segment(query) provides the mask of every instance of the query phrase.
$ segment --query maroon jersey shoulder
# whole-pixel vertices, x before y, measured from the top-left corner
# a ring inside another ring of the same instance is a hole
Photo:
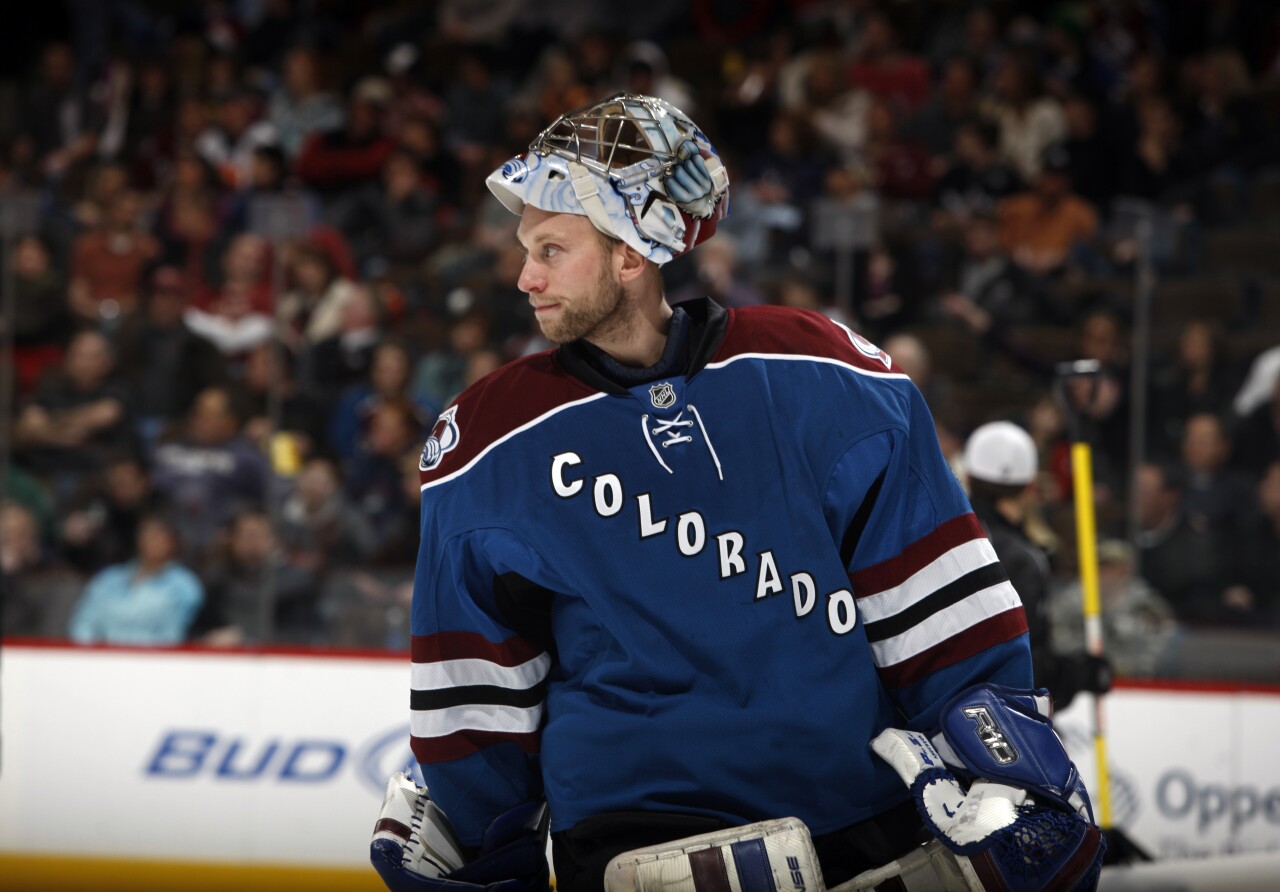
[[[462,469],[490,446],[525,425],[567,404],[592,396],[598,392],[565,371],[551,350],[518,359],[499,368],[468,387],[437,419],[425,443],[419,464],[420,481],[424,484]]]
[[[885,352],[857,333],[818,312],[786,307],[758,306],[730,310],[726,334],[711,362],[722,362],[746,354],[810,356],[837,360],[863,370],[882,374],[899,371]]]

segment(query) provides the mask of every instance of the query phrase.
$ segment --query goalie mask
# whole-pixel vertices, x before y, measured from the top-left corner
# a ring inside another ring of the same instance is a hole
[[[690,118],[669,103],[656,97],[620,93],[593,105],[563,115],[538,135],[525,153],[511,159],[487,178],[486,185],[511,213],[521,214],[526,203],[545,211],[586,215],[600,231],[625,242],[654,263],[665,264],[705,240],[715,231],[714,221],[725,214],[728,203],[728,176],[714,149]],[[673,179],[682,165],[696,164],[702,177],[710,183],[695,199]]]

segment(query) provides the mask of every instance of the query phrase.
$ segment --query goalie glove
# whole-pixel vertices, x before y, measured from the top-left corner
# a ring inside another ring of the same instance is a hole
[[[544,802],[525,803],[497,817],[485,831],[480,855],[468,863],[445,814],[422,787],[418,787],[403,771],[390,778],[370,846],[371,863],[391,892],[545,892],[549,885],[549,867],[546,857],[547,810]]]
[[[958,856],[972,889],[1029,892],[1049,888],[1082,892],[1096,888],[1106,842],[1094,822],[1087,792],[1048,718],[1048,698],[1045,692],[1025,692],[989,685],[977,685],[954,697],[941,711],[941,732],[932,741],[924,733],[888,728],[872,741],[873,750],[891,766],[913,793],[919,813],[935,836]],[[952,768],[973,779],[966,789]]]

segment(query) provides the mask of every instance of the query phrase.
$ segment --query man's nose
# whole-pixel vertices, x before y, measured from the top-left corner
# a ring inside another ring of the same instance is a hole
[[[522,292],[529,294],[545,290],[545,278],[535,262],[527,258],[522,267],[521,273],[517,282],[517,286]]]

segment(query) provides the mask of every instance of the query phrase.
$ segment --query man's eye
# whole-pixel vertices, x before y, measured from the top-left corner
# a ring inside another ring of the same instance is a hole
[[[560,250],[557,246],[551,245],[543,246],[543,254],[545,258],[550,258],[556,255]]]

